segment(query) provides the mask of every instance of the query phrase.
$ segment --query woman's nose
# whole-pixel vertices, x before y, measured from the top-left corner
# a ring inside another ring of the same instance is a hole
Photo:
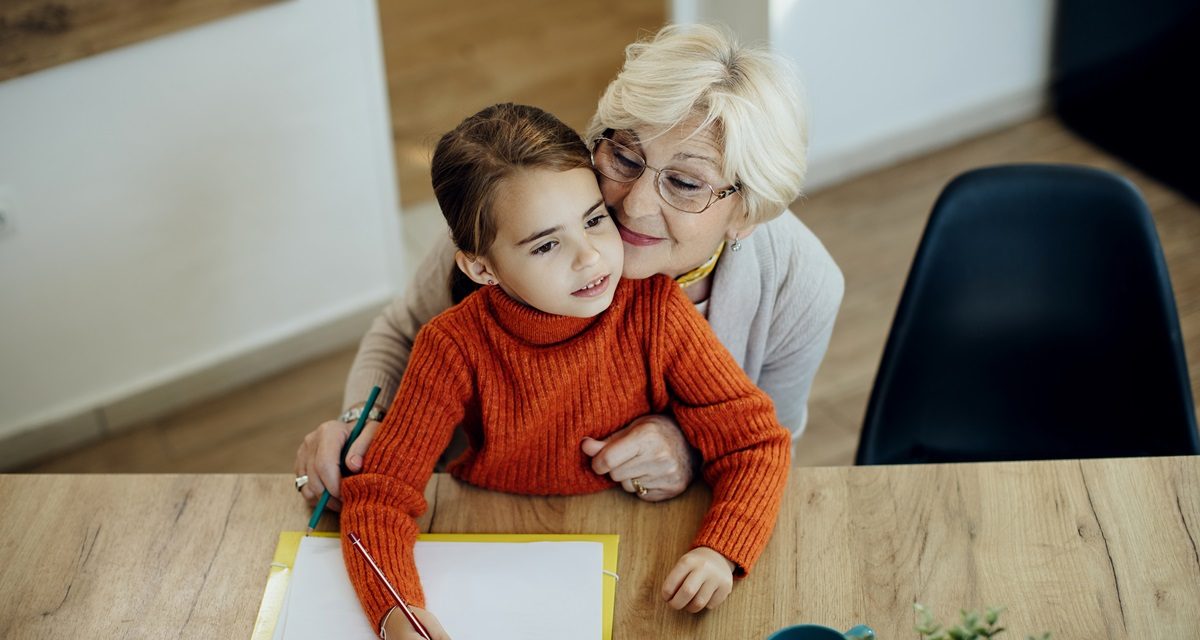
[[[624,185],[626,188],[623,194],[618,194],[617,202],[612,205],[621,211],[624,219],[629,219],[659,214],[660,198],[657,192],[655,183],[656,173],[647,169],[638,179],[631,183]]]

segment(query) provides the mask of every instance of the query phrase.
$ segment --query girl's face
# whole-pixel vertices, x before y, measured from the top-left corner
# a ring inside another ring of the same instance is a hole
[[[496,238],[487,254],[473,261],[459,257],[459,265],[473,279],[484,284],[493,279],[511,297],[548,314],[591,318],[609,307],[621,275],[623,260],[621,239],[605,207],[593,171],[587,167],[564,171],[533,169],[520,172],[500,185],[494,213],[497,229]]]
[[[648,167],[681,171],[702,180],[718,191],[730,186],[722,176],[723,152],[710,128],[694,133],[700,121],[691,118],[658,137],[651,138],[648,130],[638,129],[614,132],[613,139],[644,157],[648,168],[636,181],[624,184],[598,176],[605,202],[614,216],[625,250],[623,277],[639,279],[660,273],[676,277],[702,264],[712,256],[722,239],[744,238],[754,226],[745,224],[743,201],[738,193],[717,201],[700,214],[682,212],[668,205],[657,193],[656,172]]]

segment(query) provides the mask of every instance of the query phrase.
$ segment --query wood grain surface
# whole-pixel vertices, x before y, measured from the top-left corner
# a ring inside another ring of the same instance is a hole
[[[1186,638],[1200,628],[1200,457],[889,467],[794,468],[779,525],[761,562],[721,608],[698,616],[670,610],[657,596],[662,579],[686,546],[708,503],[704,487],[664,504],[644,504],[618,491],[568,498],[523,497],[486,492],[438,475],[425,490],[432,507],[421,523],[424,532],[606,532],[621,534],[615,637],[619,640],[651,638],[761,638],[788,624],[811,622],[842,628],[866,622],[884,638],[912,638],[912,602],[922,602],[947,619],[961,609],[1003,604],[1011,638],[1050,630],[1056,638]],[[0,475],[0,559],[0,638],[64,637],[86,630],[90,637],[249,637],[279,531],[301,529],[308,513],[285,475]],[[337,526],[329,517],[321,528]]]
[[[0,81],[23,75],[220,18],[280,0],[173,0],[169,2],[158,0],[5,0],[0,5]]]

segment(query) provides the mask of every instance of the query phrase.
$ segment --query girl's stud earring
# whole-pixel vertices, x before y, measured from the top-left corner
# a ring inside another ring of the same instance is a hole
[[[494,280],[492,279],[488,279],[487,284],[490,285],[494,285],[496,284]]]

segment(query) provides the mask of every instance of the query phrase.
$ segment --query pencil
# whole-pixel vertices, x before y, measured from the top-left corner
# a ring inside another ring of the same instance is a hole
[[[394,588],[370,555],[364,548],[358,535],[353,532],[348,532],[348,538],[366,560],[394,598],[398,607],[407,619],[411,626],[426,640],[432,640],[428,632],[413,613],[407,604]]]
[[[372,389],[354,428],[342,448],[339,463],[345,471],[344,460],[353,442],[358,438],[366,423],[380,391],[380,386],[374,386]],[[314,509],[307,527],[306,536],[312,532],[318,523],[324,511],[331,496],[328,488],[326,488]]]

